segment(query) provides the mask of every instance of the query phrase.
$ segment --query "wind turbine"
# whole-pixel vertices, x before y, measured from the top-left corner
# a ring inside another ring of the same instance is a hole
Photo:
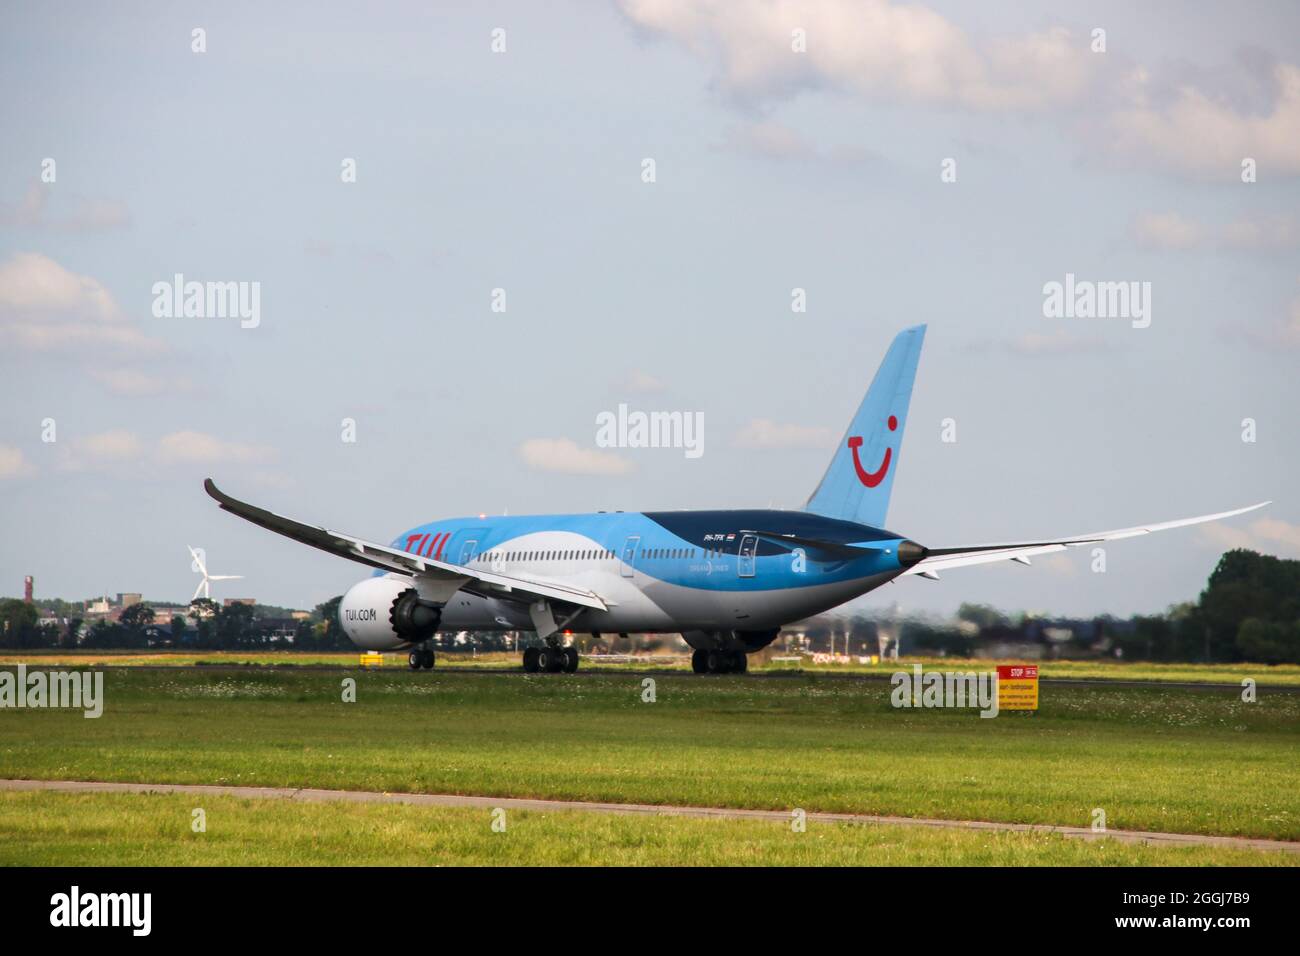
[[[192,568],[196,568],[202,575],[202,579],[196,589],[192,598],[191,603],[199,598],[200,594],[206,599],[210,599],[210,582],[224,580],[242,579],[243,575],[210,575],[207,571],[203,557],[200,552],[191,546],[186,545],[193,558]]]

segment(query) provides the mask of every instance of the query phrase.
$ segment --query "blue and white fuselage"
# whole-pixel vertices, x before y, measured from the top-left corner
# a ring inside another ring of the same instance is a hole
[[[570,629],[593,632],[706,632],[687,639],[700,646],[746,642],[746,636],[731,637],[729,632],[763,632],[836,606],[882,584],[906,570],[899,560],[900,535],[856,523],[803,512],[763,510],[640,512],[455,519],[431,522],[407,530],[390,547],[431,556],[441,553],[444,561],[515,577],[574,585],[602,596],[608,610],[585,609]],[[442,612],[442,626],[451,629],[530,629],[529,609],[518,602],[461,592],[448,601]],[[831,560],[802,546],[777,544],[770,535],[788,535],[853,546],[856,554]]]

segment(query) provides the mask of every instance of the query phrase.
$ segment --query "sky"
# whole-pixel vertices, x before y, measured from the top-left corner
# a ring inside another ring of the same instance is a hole
[[[368,572],[219,512],[201,488],[208,475],[239,499],[379,542],[433,518],[472,514],[804,506],[894,334],[917,322],[929,325],[886,525],[933,548],[1075,534],[1273,502],[1247,517],[1110,544],[1102,573],[1087,550],[891,583],[852,606],[947,613],[966,600],[1069,615],[1152,613],[1196,597],[1223,550],[1237,546],[1300,558],[1300,383],[1300,9],[1292,3],[947,3],[594,0],[569,3],[2,3],[0,11],[0,335],[0,594],[19,595],[29,573],[39,595],[71,599],[136,590],[155,600],[187,600],[197,582],[186,546],[203,547],[212,574],[243,574],[212,593],[311,608]],[[596,418],[619,407],[703,415],[703,451],[601,447]],[[1146,318],[1047,315],[1044,287],[1067,277],[1150,289]],[[257,290],[257,315],[187,316],[158,293],[176,277]]]

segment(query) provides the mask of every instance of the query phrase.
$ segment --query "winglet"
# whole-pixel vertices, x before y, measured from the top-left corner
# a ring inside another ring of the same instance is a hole
[[[229,499],[215,484],[212,478],[209,477],[204,480],[204,489],[207,494],[215,500],[224,505]]]

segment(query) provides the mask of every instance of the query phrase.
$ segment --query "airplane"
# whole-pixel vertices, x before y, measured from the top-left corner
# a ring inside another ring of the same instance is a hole
[[[948,569],[1007,560],[1028,564],[1033,556],[1236,516],[1270,503],[1207,515],[1088,534],[962,547],[929,548],[884,527],[926,326],[920,324],[897,334],[805,510],[703,510],[451,518],[412,526],[386,545],[278,515],[226,495],[208,477],[204,489],[227,511],[273,532],[375,569],[343,595],[337,615],[347,636],[367,651],[408,651],[413,670],[434,667],[433,636],[441,630],[534,630],[542,644],[523,651],[523,669],[529,672],[575,672],[580,660],[567,638],[570,633],[680,633],[691,649],[695,673],[744,673],[749,655],[771,644],[784,625],[821,613],[907,575],[934,579]]]

